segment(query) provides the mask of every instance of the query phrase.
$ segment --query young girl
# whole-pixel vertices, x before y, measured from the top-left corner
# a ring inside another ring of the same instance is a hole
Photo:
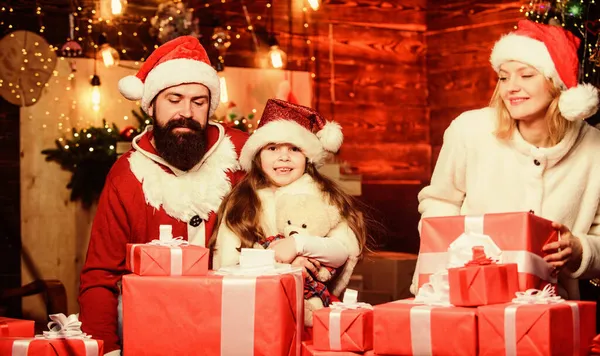
[[[363,219],[351,197],[340,189],[335,183],[320,174],[316,167],[323,162],[328,152],[337,152],[343,140],[340,126],[332,122],[326,122],[313,109],[271,98],[266,106],[257,130],[252,134],[240,153],[240,164],[247,174],[223,201],[219,213],[219,227],[211,242],[213,250],[213,269],[238,264],[241,248],[262,248],[267,238],[283,232],[276,230],[276,216],[275,201],[284,194],[314,194],[338,209],[341,216],[340,222],[325,236],[300,236],[279,240],[267,247],[274,250],[277,261],[303,267],[314,276],[321,264],[338,269],[337,277],[327,285],[334,296],[339,296],[346,287],[366,241],[366,231]],[[319,307],[305,302],[307,312],[306,323],[311,324],[311,310]]]
[[[419,193],[419,210],[423,217],[461,215],[478,215],[489,213],[527,211],[555,222],[553,226],[561,232],[560,241],[547,244],[543,249],[549,254],[544,258],[558,271],[559,292],[564,298],[579,299],[578,278],[594,278],[600,275],[600,132],[582,121],[598,110],[598,92],[593,86],[578,83],[578,53],[579,39],[559,26],[544,25],[524,20],[519,22],[517,30],[501,38],[495,45],[491,55],[491,63],[498,76],[498,83],[489,107],[466,112],[453,121],[445,133],[443,145],[429,186]],[[417,293],[418,262],[411,292]]]

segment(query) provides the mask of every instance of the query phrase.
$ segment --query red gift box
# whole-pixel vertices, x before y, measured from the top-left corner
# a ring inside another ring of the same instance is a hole
[[[473,258],[465,267],[459,268],[451,268],[448,270],[449,290],[449,300],[452,305],[457,306],[478,306],[510,302],[515,296],[515,294],[518,290],[518,270],[517,264],[496,264],[492,259],[486,258],[483,247],[473,247]]]
[[[103,349],[103,341],[91,339],[56,339],[34,338],[24,338],[0,337],[0,355],[5,356],[73,356],[100,356],[104,354]]]
[[[203,276],[208,273],[209,255],[209,250],[203,247],[191,245],[179,246],[163,246],[148,244],[127,244],[126,267],[128,270],[138,275],[149,276],[177,276],[181,275],[188,276]]]
[[[373,350],[376,354],[395,355],[436,355],[445,356],[449,355],[464,356],[477,355],[477,310],[473,308],[431,306],[413,304],[411,300],[402,300],[374,306],[374,331]]]
[[[548,243],[558,240],[558,233],[552,226],[552,222],[529,213],[503,213],[499,214],[487,214],[480,216],[459,216],[424,218],[421,227],[420,251],[416,268],[419,274],[418,287],[429,281],[429,275],[446,268],[449,245],[466,233],[483,234],[489,236],[502,251],[502,257],[500,264],[517,263],[519,273],[519,290],[524,290],[541,287],[541,281],[556,283],[556,279],[551,276],[551,266],[543,260],[544,253],[541,248]]]
[[[363,352],[372,349],[373,339],[373,310],[365,308],[350,309],[334,308],[324,308],[313,312],[313,345],[316,350],[347,351],[352,351]]]
[[[479,307],[479,335],[480,339],[479,350],[481,356],[492,355],[587,355],[590,344],[595,335],[596,302],[566,301],[561,303],[551,304],[504,304]]]
[[[201,350],[202,355],[300,355],[303,324],[303,281],[301,269],[291,273],[257,276],[225,276],[212,274],[202,277],[144,277],[131,274],[123,277],[123,349],[126,355],[192,355]]]
[[[29,320],[13,319],[4,317],[0,317],[0,337],[34,337],[34,326],[35,322]]]
[[[363,355],[362,353],[358,353],[347,351],[327,351],[317,350],[313,344],[309,341],[303,341],[302,344],[302,356],[350,356]]]

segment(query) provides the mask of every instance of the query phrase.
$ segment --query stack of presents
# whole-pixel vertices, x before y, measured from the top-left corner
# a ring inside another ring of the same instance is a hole
[[[243,249],[239,266],[208,271],[209,253],[205,248],[189,245],[170,236],[169,227],[161,227],[160,238],[149,244],[128,245],[127,266],[132,273],[123,277],[123,355],[325,355],[587,355],[595,332],[596,303],[564,300],[556,292],[556,281],[551,268],[543,259],[542,246],[560,238],[550,222],[527,212],[468,217],[463,216],[423,219],[421,230],[421,249],[417,266],[419,290],[415,297],[374,306],[357,301],[356,291],[347,290],[342,301],[313,313],[312,340],[303,340],[303,271],[288,265],[275,264],[271,251]],[[76,316],[53,315],[47,333],[33,336],[33,322],[0,318],[0,355],[103,355],[102,342],[82,333]]]

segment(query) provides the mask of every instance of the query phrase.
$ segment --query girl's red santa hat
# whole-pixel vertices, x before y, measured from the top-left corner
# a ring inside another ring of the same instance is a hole
[[[577,52],[580,44],[580,39],[570,32],[558,26],[540,24],[526,20],[520,20],[516,30],[502,37],[495,45],[491,54],[490,61],[495,71],[499,72],[501,65],[508,61],[517,61],[533,66],[548,78],[553,80],[555,86],[562,90],[558,105],[560,112],[565,119],[573,121],[585,119],[597,113],[599,101],[598,91],[592,84],[579,84],[578,80],[579,70],[579,61]]]
[[[141,100],[141,107],[146,113],[156,95],[164,89],[182,84],[198,83],[206,86],[210,93],[210,103],[209,116],[213,114],[217,108],[220,98],[220,82],[216,71],[211,65],[207,53],[196,37],[188,36],[180,36],[160,46],[146,60],[136,75],[130,75],[121,79],[118,84],[119,90],[123,96],[130,100]]]
[[[325,121],[320,114],[311,108],[276,99],[269,99],[264,110],[257,128],[247,141],[242,149],[239,160],[242,168],[246,171],[251,170],[253,158],[262,148],[269,144],[288,143],[300,148],[309,161],[317,166],[322,164],[328,152],[334,153],[338,151],[344,141],[341,127],[338,123]]]

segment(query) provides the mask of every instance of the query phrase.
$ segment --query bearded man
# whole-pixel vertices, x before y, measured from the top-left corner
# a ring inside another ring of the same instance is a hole
[[[122,95],[131,100],[141,100],[141,108],[153,118],[155,126],[150,126],[132,142],[132,149],[117,160],[107,177],[94,220],[86,261],[81,274],[79,302],[83,330],[97,339],[103,339],[105,354],[120,355],[119,320],[118,310],[121,278],[125,273],[126,244],[131,243],[146,243],[159,238],[159,225],[171,225],[173,236],[180,236],[195,245],[206,246],[217,220],[216,214],[222,199],[242,177],[238,161],[240,151],[247,138],[246,134],[210,121],[209,117],[216,111],[220,98],[219,79],[199,41],[195,37],[183,36],[164,44],[153,52],[136,75],[123,78],[118,85]]]

